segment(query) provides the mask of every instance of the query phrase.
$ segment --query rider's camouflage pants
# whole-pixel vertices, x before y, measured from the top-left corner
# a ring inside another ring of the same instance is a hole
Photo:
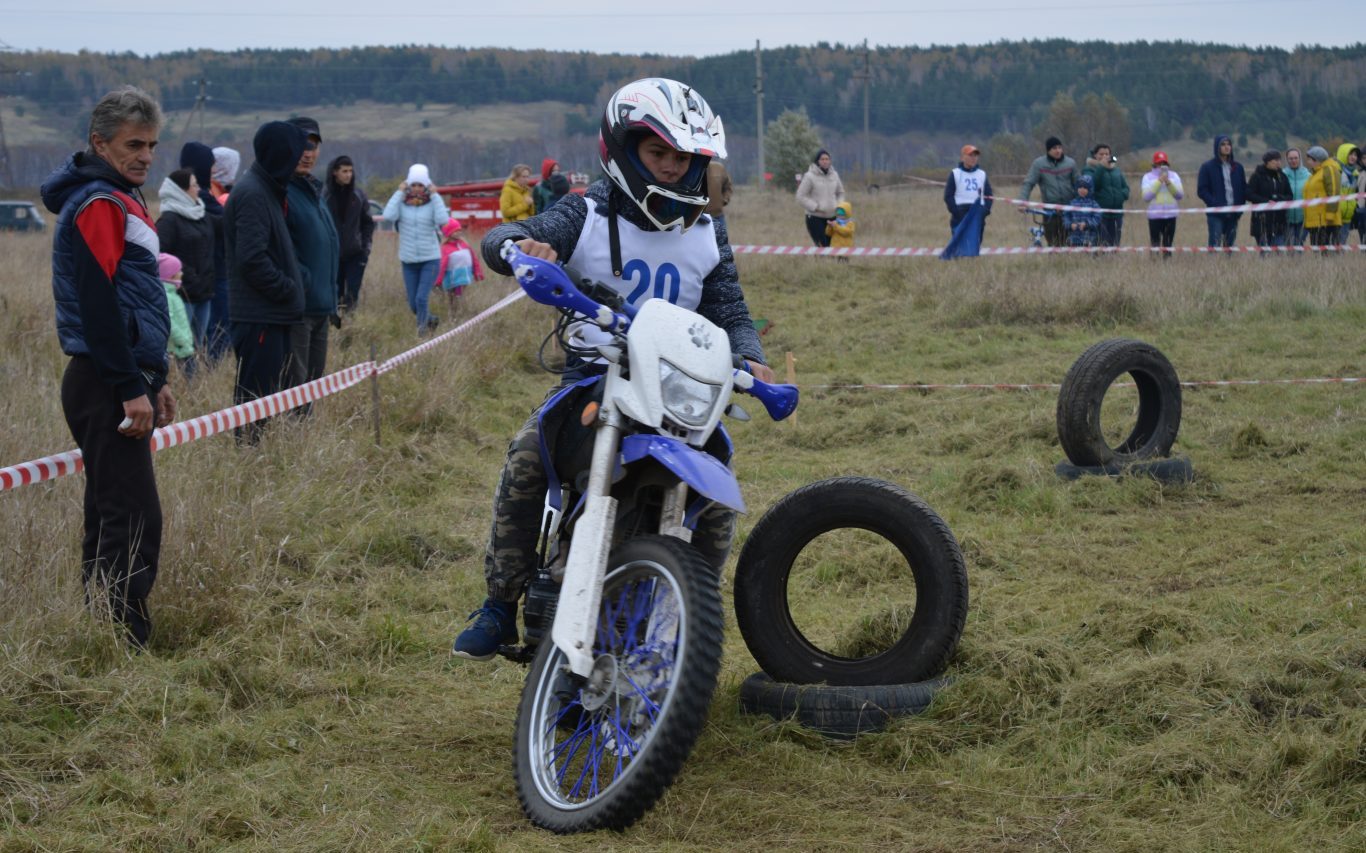
[[[540,454],[540,437],[538,427],[539,406],[511,441],[502,473],[495,491],[492,524],[485,559],[485,573],[489,597],[501,601],[517,601],[536,567],[538,542],[547,486],[547,478]],[[735,512],[714,504],[699,517],[692,539],[693,545],[719,572],[729,553],[735,525]],[[551,389],[547,399],[560,390],[557,386]]]

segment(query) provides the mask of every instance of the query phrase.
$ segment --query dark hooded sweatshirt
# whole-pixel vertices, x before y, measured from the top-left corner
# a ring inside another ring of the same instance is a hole
[[[1231,150],[1229,162],[1232,191],[1232,198],[1228,198],[1223,173],[1223,162],[1219,157],[1219,146],[1224,141],[1232,141],[1228,135],[1220,135],[1215,137],[1213,144],[1213,158],[1202,164],[1198,173],[1197,194],[1207,207],[1220,207],[1230,205],[1241,205],[1246,203],[1246,180],[1243,166],[1234,160]]]
[[[304,292],[298,264],[286,222],[287,186],[304,151],[307,137],[302,129],[284,122],[268,122],[259,129],[253,142],[256,161],[234,187],[225,210],[224,229],[228,275],[230,315],[234,322],[287,325],[302,322],[304,306]]]

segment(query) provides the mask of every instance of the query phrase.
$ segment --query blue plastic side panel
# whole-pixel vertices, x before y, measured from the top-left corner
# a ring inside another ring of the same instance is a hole
[[[544,420],[547,414],[552,411],[572,392],[576,389],[594,384],[601,379],[601,375],[588,377],[572,384],[561,387],[542,405],[537,414],[538,433],[540,440],[540,454],[543,467],[549,484],[548,499],[553,509],[562,510],[560,489],[556,488],[559,480],[551,458],[546,439]]]
[[[724,464],[712,456],[695,449],[678,439],[654,434],[638,434],[625,437],[621,445],[622,464],[628,465],[647,457],[653,458],[703,496],[738,512],[745,512],[746,508],[734,473]]]

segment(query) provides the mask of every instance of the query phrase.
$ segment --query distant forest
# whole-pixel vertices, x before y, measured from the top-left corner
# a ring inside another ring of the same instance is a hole
[[[871,48],[867,61],[871,81],[870,126],[886,156],[896,156],[895,140],[913,133],[985,140],[995,134],[1048,135],[1041,126],[1056,95],[1113,97],[1127,112],[1130,142],[1135,149],[1184,135],[1203,140],[1218,132],[1259,134],[1267,138],[1366,139],[1366,44],[1345,48],[1256,49],[1180,42],[1105,43],[1052,40],[1002,43],[979,47]],[[587,108],[566,117],[566,135],[596,135],[598,106],[620,82],[646,75],[670,76],[693,83],[724,117],[729,135],[752,140],[755,132],[755,57],[751,51],[703,58],[406,46],[323,50],[188,51],[145,58],[134,54],[19,52],[2,57],[12,74],[0,75],[0,95],[21,95],[46,109],[77,116],[113,85],[132,82],[157,93],[168,109],[183,110],[194,104],[200,77],[210,80],[211,109],[232,112],[290,111],[306,105],[344,105],[361,101],[467,105],[559,101]],[[804,108],[815,125],[856,140],[863,129],[863,48],[825,44],[762,50],[765,119],[770,122],[784,110]]]

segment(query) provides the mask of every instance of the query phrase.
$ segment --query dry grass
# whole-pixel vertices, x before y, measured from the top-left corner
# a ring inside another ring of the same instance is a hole
[[[738,469],[756,515],[794,487],[829,475],[858,474],[888,478],[923,495],[955,529],[967,554],[974,598],[954,680],[928,714],[851,743],[828,743],[793,726],[738,715],[737,686],[755,667],[733,630],[711,720],[684,774],[657,808],[626,834],[558,840],[529,828],[516,805],[508,754],[521,667],[451,663],[447,643],[482,591],[481,560],[490,493],[507,439],[548,384],[530,355],[549,321],[541,309],[519,304],[469,337],[383,378],[383,446],[373,445],[365,388],[326,401],[308,425],[281,424],[253,451],[218,437],[158,455],[168,541],[153,603],[159,626],[150,653],[133,658],[82,608],[76,568],[80,477],[0,495],[0,850],[401,850],[647,849],[1124,850],[1356,850],[1366,845],[1366,651],[1360,611],[1366,604],[1366,400],[1360,387],[1271,386],[1187,392],[1178,450],[1194,459],[1198,482],[1178,489],[1143,480],[1059,482],[1053,394],[807,392],[797,424],[737,425]],[[1359,259],[1005,258],[946,264],[930,260],[740,259],[753,312],[777,322],[765,341],[771,356],[794,351],[802,382],[1057,382],[1084,348],[1102,337],[1129,335],[1157,343],[1185,379],[1337,376],[1366,374],[1366,305]],[[63,364],[52,329],[45,237],[0,236],[1,460],[8,464],[70,447],[55,394]],[[377,248],[358,319],[333,346],[335,367],[395,352],[412,342],[391,244]],[[948,230],[934,192],[855,198],[865,244],[935,245]],[[800,244],[804,232],[793,200],[740,191],[729,215],[735,242]],[[187,416],[228,404],[231,368],[181,392]],[[870,583],[858,565],[812,568],[855,592]],[[988,239],[1018,245],[1025,228],[998,213]],[[509,290],[498,280],[477,291],[482,306]],[[847,608],[826,589],[826,622]],[[1204,233],[1200,220],[1183,221],[1178,238]]]

